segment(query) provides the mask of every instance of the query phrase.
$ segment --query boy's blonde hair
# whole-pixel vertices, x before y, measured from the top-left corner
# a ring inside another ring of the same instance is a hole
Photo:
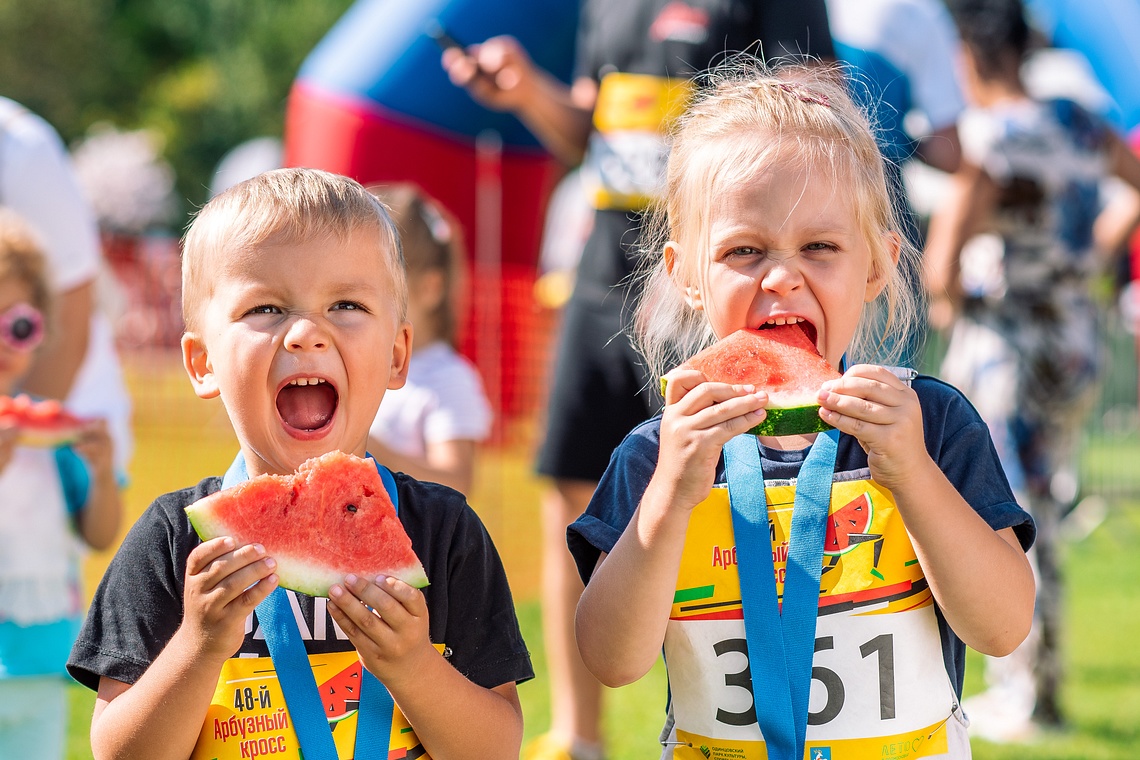
[[[794,160],[851,190],[856,218],[879,272],[886,274],[883,293],[867,306],[848,351],[848,361],[895,361],[905,336],[915,328],[920,296],[907,286],[906,272],[916,270],[919,253],[904,234],[888,188],[883,156],[877,147],[868,118],[849,97],[839,67],[791,65],[772,71],[754,59],[739,59],[706,75],[707,82],[673,129],[664,196],[651,211],[647,236],[649,261],[643,271],[642,294],[635,313],[634,336],[654,375],[661,375],[716,340],[704,314],[689,307],[682,292],[685,285],[701,287],[708,268],[709,209],[718,189],[748,178],[776,160]],[[662,252],[666,241],[677,241],[681,250],[670,276]],[[898,267],[894,266],[887,233],[896,232],[903,241]]]
[[[443,278],[444,295],[436,311],[426,317],[431,321],[432,332],[454,347],[458,320],[456,301],[460,293],[464,272],[464,253],[461,229],[457,220],[416,186],[408,183],[399,183],[391,185],[373,185],[368,188],[387,208],[398,230],[402,245],[407,273],[410,277],[429,272],[440,272]]]
[[[262,246],[291,245],[325,237],[342,240],[361,230],[375,229],[377,253],[383,258],[392,279],[398,317],[402,322],[407,317],[407,288],[402,249],[394,223],[383,205],[359,183],[347,177],[320,170],[301,168],[288,168],[269,171],[237,184],[209,201],[196,215],[183,239],[182,252],[182,311],[186,330],[195,330],[198,309],[212,294],[210,255],[219,252],[233,253]]]
[[[22,281],[31,291],[31,305],[41,312],[45,321],[45,327],[50,330],[51,310],[54,304],[46,255],[43,248],[31,229],[20,215],[8,208],[0,208],[0,281],[12,278]]]

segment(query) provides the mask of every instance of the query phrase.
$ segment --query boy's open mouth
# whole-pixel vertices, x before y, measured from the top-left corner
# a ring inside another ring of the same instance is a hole
[[[287,427],[306,432],[315,432],[329,424],[333,417],[338,405],[338,393],[332,384],[320,378],[297,378],[281,389],[276,400],[276,406],[282,420]]]

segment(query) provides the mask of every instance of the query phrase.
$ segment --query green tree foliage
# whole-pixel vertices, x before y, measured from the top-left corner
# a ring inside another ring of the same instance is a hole
[[[177,171],[177,187],[187,212],[205,202],[214,166],[227,150],[252,136],[281,136],[286,102],[291,84],[304,58],[351,4],[350,0],[0,0],[0,93],[17,100],[49,119],[69,143],[83,136],[91,125],[104,120],[122,129],[152,128],[165,140],[165,156]]]

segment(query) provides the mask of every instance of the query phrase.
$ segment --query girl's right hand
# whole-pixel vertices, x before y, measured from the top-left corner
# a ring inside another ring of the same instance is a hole
[[[224,660],[234,655],[240,647],[244,638],[246,617],[277,587],[277,576],[273,574],[275,559],[267,556],[264,547],[254,544],[237,547],[233,538],[226,536],[207,541],[194,548],[188,558],[185,579],[183,633],[191,637],[200,654]]]
[[[653,486],[670,491],[669,504],[690,510],[707,497],[714,484],[716,469],[723,446],[734,437],[749,430],[766,418],[767,393],[750,385],[733,385],[708,381],[703,373],[686,367],[680,367],[667,374],[666,403],[661,422],[659,461],[653,477]]]

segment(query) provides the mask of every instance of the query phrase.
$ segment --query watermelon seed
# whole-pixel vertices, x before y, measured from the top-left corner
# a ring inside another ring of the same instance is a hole
[[[348,504],[346,507],[347,510],[352,513],[356,513],[358,510],[357,506],[352,504]]]

